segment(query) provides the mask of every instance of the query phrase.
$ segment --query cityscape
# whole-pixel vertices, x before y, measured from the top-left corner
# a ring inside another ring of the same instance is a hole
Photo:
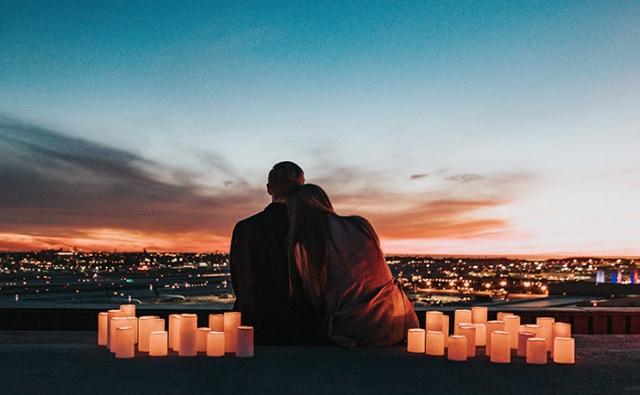
[[[211,304],[223,309],[231,309],[235,298],[229,270],[229,255],[225,253],[177,253],[145,252],[131,253],[107,252],[85,252],[61,250],[45,250],[37,252],[0,252],[0,304],[99,304],[120,303],[157,304]],[[400,282],[417,309],[435,306],[506,302],[517,300],[537,300],[550,297],[550,290],[560,285],[637,284],[639,259],[582,257],[550,259],[520,259],[501,257],[387,256],[387,262],[394,277]]]

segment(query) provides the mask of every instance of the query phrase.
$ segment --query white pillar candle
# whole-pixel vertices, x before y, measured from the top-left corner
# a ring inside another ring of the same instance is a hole
[[[132,317],[136,316],[136,308],[135,304],[122,304],[124,305],[120,305],[120,310],[124,311],[126,317]]]
[[[138,339],[138,333],[139,329],[138,322],[138,318],[134,316],[127,316],[128,324],[134,328],[134,343],[136,343],[137,345]]]
[[[445,342],[445,348],[448,347],[448,343],[450,326],[450,317],[447,315],[443,315],[443,323],[442,332],[444,333],[445,337],[444,344]]]
[[[573,338],[561,337],[556,337],[554,340],[554,352],[553,359],[554,363],[563,364],[575,364],[575,341]]]
[[[551,355],[552,359],[554,355],[555,339],[556,337],[560,337],[571,338],[571,324],[562,322],[554,322],[552,329],[552,344],[553,346],[551,351]]]
[[[496,320],[500,321],[504,321],[504,317],[508,315],[514,315],[513,313],[507,312],[499,312],[498,311]]]
[[[168,341],[169,347],[174,351],[179,352],[180,324],[180,314],[170,314],[169,317],[169,325],[168,337],[169,335]]]
[[[138,352],[149,352],[149,342],[150,334],[153,330],[154,323],[158,316],[141,316],[138,320],[139,327],[138,340]]]
[[[518,335],[518,343],[517,356],[522,357],[526,357],[527,353],[527,340],[530,338],[535,338],[537,333],[533,332],[523,331],[525,332],[519,332]]]
[[[526,359],[526,363],[531,364],[546,364],[547,360],[546,339],[534,337],[527,339]]]
[[[113,309],[107,311],[108,316],[107,317],[107,347],[110,351],[111,349],[111,338],[112,334],[115,334],[115,331],[112,331],[111,328],[112,319],[116,317],[123,317],[125,316],[125,312],[119,309]]]
[[[543,337],[542,335],[541,326],[537,324],[525,324],[524,327],[523,332],[532,332],[536,335],[533,337]]]
[[[458,330],[458,334],[467,337],[467,357],[476,357],[476,347],[475,343],[476,339],[476,327],[472,324],[463,324],[465,323],[459,325]]]
[[[553,346],[552,345],[552,338],[553,324],[556,320],[552,317],[537,317],[536,324],[541,325],[541,330],[538,334],[538,336],[545,339],[546,343],[546,347],[547,351],[551,351]]]
[[[212,329],[208,327],[201,327],[197,329],[197,342],[196,340],[197,346],[197,352],[206,352],[207,350],[207,339],[208,333],[212,331]]]
[[[427,311],[425,317],[425,331],[442,331],[443,327],[443,312],[439,311]]]
[[[510,341],[511,336],[510,332],[504,331],[492,331],[491,334],[491,348],[490,361],[494,363],[511,363],[511,339]]]
[[[426,341],[425,330],[420,328],[409,328],[407,335],[407,351],[413,353],[425,353],[425,343]]]
[[[165,319],[161,318],[155,318],[157,319],[153,320],[152,331],[165,331]]]
[[[514,315],[507,315],[503,317],[505,325],[505,330],[511,334],[510,338],[511,340],[511,349],[517,349],[518,343],[517,335],[519,331],[520,323],[520,316]]]
[[[459,309],[454,311],[454,334],[458,334],[457,332],[459,328],[459,325],[463,323],[472,323],[472,314],[471,310],[465,309]]]
[[[488,307],[484,306],[474,306],[471,308],[472,314],[472,322],[475,324],[486,324],[488,320]]]
[[[197,314],[188,314],[181,314],[179,319],[180,325],[179,346],[178,355],[182,357],[192,357],[197,355]]]
[[[213,331],[208,333],[207,338],[207,356],[212,357],[220,357],[225,355],[225,333],[223,332]]]
[[[114,317],[109,321],[111,322],[109,330],[110,331],[109,336],[109,348],[110,352],[114,353],[116,352],[115,347],[115,343],[116,329],[120,327],[124,327],[128,326],[128,319],[125,317]]]
[[[225,352],[232,353],[236,353],[237,341],[237,327],[241,325],[241,312],[224,312],[224,322],[225,344]]]
[[[164,356],[168,356],[168,332],[163,330],[161,331],[151,331],[149,335],[149,356],[155,357]]]
[[[486,324],[478,323],[479,324],[474,324],[474,325],[476,329],[476,338],[475,342],[476,346],[485,346],[486,344]]]
[[[440,356],[444,356],[444,340],[445,334],[441,331],[427,331],[426,336],[426,346],[425,351],[427,355]]]
[[[254,357],[254,328],[251,326],[237,326],[237,338],[236,357]]]
[[[208,325],[212,330],[213,331],[219,332],[223,332],[224,330],[224,314],[209,314]]]
[[[122,327],[116,327],[114,336],[115,338],[114,347],[115,357],[119,359],[123,359],[132,358],[135,356],[135,335],[134,328],[129,326],[124,326]],[[124,317],[124,322],[128,322],[126,318]]]
[[[485,354],[489,356],[490,356],[491,352],[491,333],[494,331],[504,331],[504,321],[492,320],[487,322],[486,329],[486,343]]]
[[[108,313],[106,312],[100,312],[98,315],[98,345],[102,346],[106,346],[107,344],[107,329]]]
[[[467,361],[467,337],[459,335],[452,335],[447,337],[449,338],[448,342],[447,359],[455,361]]]

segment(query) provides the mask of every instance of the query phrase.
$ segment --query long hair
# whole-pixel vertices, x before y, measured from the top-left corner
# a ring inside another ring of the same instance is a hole
[[[336,215],[328,196],[322,188],[313,184],[301,185],[288,201],[290,226],[289,231],[289,263],[292,276],[298,272],[302,282],[302,286],[314,301],[323,301],[322,292],[326,288],[328,259],[327,248],[330,237],[328,222],[329,215]],[[299,271],[296,262],[296,247],[301,251],[306,259],[302,259]],[[294,295],[300,296],[301,290],[290,283],[290,292]]]

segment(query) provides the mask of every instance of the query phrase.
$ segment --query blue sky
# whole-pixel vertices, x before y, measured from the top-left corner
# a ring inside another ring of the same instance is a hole
[[[354,2],[121,1],[0,1],[0,141],[2,181],[6,191],[0,199],[0,250],[69,246],[92,249],[226,250],[233,223],[259,210],[270,201],[264,190],[267,170],[279,160],[294,160],[306,170],[307,180],[325,187],[340,214],[361,214],[372,221],[382,240],[385,253],[548,255],[639,255],[640,217],[640,167],[637,152],[640,141],[640,3],[634,1]]]

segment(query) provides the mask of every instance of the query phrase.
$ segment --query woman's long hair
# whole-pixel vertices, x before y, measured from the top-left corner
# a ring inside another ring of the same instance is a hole
[[[328,262],[327,247],[330,236],[328,221],[329,215],[335,213],[329,198],[323,189],[313,184],[306,184],[301,186],[293,196],[288,200],[289,214],[289,264],[292,275],[299,274],[304,290],[315,302],[324,304],[323,291],[326,287]],[[305,255],[299,271],[296,262],[296,247]],[[290,282],[290,292],[294,295],[300,296],[301,290]]]

